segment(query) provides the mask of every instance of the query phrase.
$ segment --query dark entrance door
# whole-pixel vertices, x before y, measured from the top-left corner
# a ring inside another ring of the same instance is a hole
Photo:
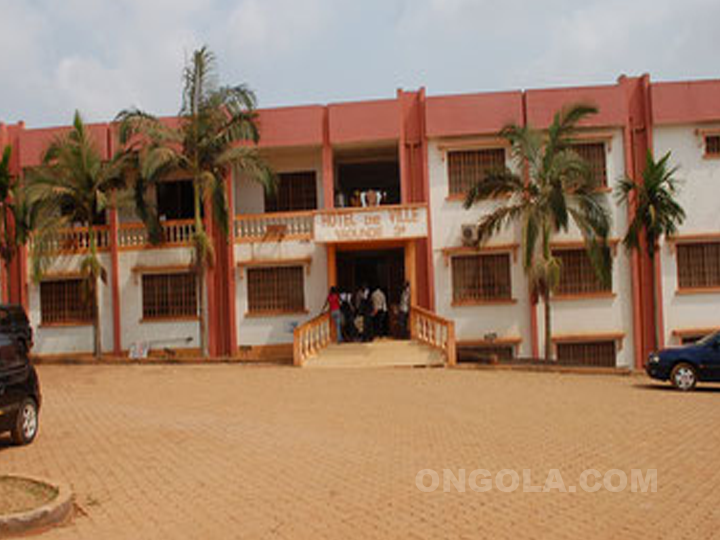
[[[391,249],[367,251],[339,251],[336,257],[338,286],[342,292],[354,292],[361,284],[367,284],[372,291],[376,286],[381,287],[385,292],[389,306],[399,303],[400,297],[405,279],[404,249]]]

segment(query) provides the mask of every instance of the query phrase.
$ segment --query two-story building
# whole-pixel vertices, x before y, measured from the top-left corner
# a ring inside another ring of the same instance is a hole
[[[501,356],[539,357],[543,348],[543,305],[533,298],[523,269],[518,230],[511,227],[479,248],[473,246],[474,224],[499,201],[488,200],[467,210],[461,205],[468,188],[482,178],[487,168],[505,164],[514,168],[507,143],[498,134],[509,123],[545,128],[562,106],[580,101],[596,104],[600,112],[580,125],[576,150],[587,159],[608,199],[613,219],[611,242],[614,263],[611,284],[603,285],[595,277],[577,230],[557,237],[553,249],[562,263],[561,283],[552,300],[554,348],[558,361],[600,366],[638,367],[652,347],[690,340],[720,325],[720,206],[714,185],[720,176],[720,81],[653,83],[645,76],[602,86],[441,96],[399,90],[394,99],[260,110],[261,152],[279,176],[278,192],[272,196],[238,173],[226,179],[234,222],[228,242],[215,235],[216,263],[205,282],[212,355],[252,359],[291,358],[294,329],[319,315],[330,285],[352,293],[362,283],[384,288],[391,306],[398,303],[404,281],[411,283],[412,303],[454,322],[458,347],[488,351]],[[198,294],[191,270],[192,192],[190,181],[179,176],[164,181],[155,194],[166,240],[161,246],[149,246],[144,227],[130,209],[108,210],[100,244],[109,278],[100,295],[103,350],[120,356],[141,342],[157,350],[198,348]],[[18,258],[9,276],[3,276],[4,300],[25,303],[36,331],[35,351],[40,355],[75,354],[92,350],[91,315],[81,300],[77,261],[87,243],[87,231],[77,228],[64,232],[56,247],[59,257],[38,284],[29,278],[27,253]],[[689,216],[677,236],[664,242],[654,268],[645,255],[627,252],[621,242],[633,209],[617,203],[612,193],[619,177],[640,178],[648,149],[659,156],[670,150],[682,182],[680,199]],[[0,144],[14,146],[13,170],[17,175],[38,164],[43,147],[63,128],[29,129],[22,124],[0,126]],[[99,149],[109,158],[118,147],[113,124],[97,124],[90,127]]]

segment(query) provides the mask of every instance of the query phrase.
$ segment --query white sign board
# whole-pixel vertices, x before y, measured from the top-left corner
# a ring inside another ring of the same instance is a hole
[[[320,243],[337,243],[422,238],[427,237],[427,206],[392,206],[384,207],[380,206],[371,208],[341,209],[333,211],[319,212],[314,216],[314,241]]]

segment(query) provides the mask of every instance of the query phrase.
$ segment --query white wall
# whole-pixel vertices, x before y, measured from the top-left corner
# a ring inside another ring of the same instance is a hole
[[[531,356],[530,304],[527,279],[522,268],[522,255],[519,250],[512,266],[512,296],[517,302],[513,304],[453,307],[451,266],[446,264],[441,249],[462,246],[460,234],[462,223],[477,223],[484,214],[490,212],[498,202],[487,201],[465,210],[461,201],[447,200],[449,189],[447,162],[441,149],[442,141],[432,141],[429,145],[429,160],[436,308],[440,315],[455,320],[458,340],[480,340],[488,333],[496,333],[499,338],[522,338],[519,355]],[[632,290],[629,257],[619,245],[613,268],[613,298],[568,300],[552,302],[553,335],[589,335],[624,333],[625,337],[617,359],[617,366],[631,366],[633,361],[632,310]],[[611,141],[606,142],[608,183],[611,188],[624,173],[623,131],[613,130]],[[614,225],[611,238],[621,239],[626,227],[626,209],[617,205],[612,196],[608,194],[608,202]],[[488,241],[487,246],[520,243],[519,228],[511,228]],[[537,307],[539,350],[542,355],[544,330],[544,310],[541,302]],[[582,237],[574,226],[568,232],[557,236],[554,241],[581,241]]]
[[[150,342],[153,348],[199,348],[199,330],[197,321],[142,322],[142,285],[141,274],[132,270],[137,266],[156,267],[189,265],[191,260],[190,248],[175,248],[129,251],[121,252],[119,256],[119,281],[121,312],[121,348],[126,351],[137,341]],[[91,325],[73,326],[42,326],[40,308],[40,285],[30,282],[29,287],[29,315],[35,334],[34,353],[45,355],[81,353],[91,353],[93,349],[93,334]],[[100,284],[100,315],[103,352],[111,352],[114,348],[111,279],[111,261],[108,253],[101,253],[100,260],[107,273],[107,283]],[[45,274],[52,280],[52,273],[70,273],[78,270],[81,255],[59,257]],[[183,341],[188,337],[193,338],[189,344]]]
[[[40,296],[40,285],[31,279],[28,285],[29,313],[30,321],[34,331],[34,341],[33,354],[49,355],[75,353],[91,353],[93,349],[93,330],[91,324],[74,326],[42,326],[41,321]],[[111,267],[109,254],[101,253],[99,257],[101,263],[108,273],[108,284],[100,282],[99,293],[99,310],[101,326],[101,337],[103,351],[111,351],[113,346],[112,309],[111,289],[109,285]],[[77,255],[58,257],[45,273],[46,279],[51,280],[53,274],[69,273],[78,272],[82,256]],[[31,261],[27,264],[31,267]]]
[[[657,127],[654,131],[654,152],[657,160],[671,150],[670,164],[680,166],[676,176],[681,182],[678,200],[686,212],[686,221],[679,229],[679,235],[710,234],[720,234],[720,160],[703,158],[704,148],[702,136],[695,131],[699,128],[720,127],[720,123],[715,126],[702,125],[668,126]],[[667,242],[663,242],[661,252],[662,286],[665,344],[678,344],[678,339],[673,339],[672,330],[720,327],[720,293],[710,293],[686,295],[677,294],[678,288],[676,252]]]
[[[278,150],[263,152],[263,156],[275,173],[285,173],[311,171],[315,171],[318,208],[323,208],[322,159],[321,149]],[[235,214],[264,214],[264,191],[262,186],[258,183],[249,179],[241,174],[235,174]]]
[[[430,208],[432,224],[432,251],[435,279],[435,304],[437,313],[441,316],[455,321],[456,337],[459,341],[482,340],[487,333],[495,333],[498,338],[522,338],[518,353],[523,356],[531,355],[528,287],[523,273],[520,251],[511,259],[512,297],[517,303],[470,306],[452,306],[452,280],[451,263],[445,260],[442,249],[461,246],[461,228],[463,224],[477,223],[483,214],[492,210],[499,203],[491,201],[481,203],[465,211],[462,201],[448,200],[449,188],[446,154],[440,147],[442,141],[431,141],[428,147],[428,156],[430,191]],[[510,228],[489,241],[487,246],[518,243],[518,231]]]
[[[625,164],[623,131],[619,129],[612,131],[612,138],[606,142],[606,159],[608,187],[613,191],[607,194],[607,201],[613,225],[609,238],[618,242],[613,259],[612,286],[613,298],[559,300],[551,303],[553,331],[553,335],[613,334],[622,333],[624,338],[618,347],[617,366],[622,367],[632,367],[634,363],[633,310],[631,259],[621,242],[627,228],[627,207],[617,203],[614,194],[618,181],[625,176]],[[582,236],[574,225],[567,233],[557,236],[556,241],[582,240]],[[543,306],[541,302],[538,306],[539,333],[541,352],[543,348],[544,325]]]
[[[266,317],[248,317],[247,292],[247,280],[245,268],[236,270],[236,299],[238,343],[239,347],[246,346],[283,344],[292,343],[294,327],[318,316],[327,296],[327,253],[325,247],[308,241],[285,241],[251,244],[236,244],[235,249],[236,263],[254,260],[281,260],[312,258],[309,270],[306,266],[304,285],[305,307],[308,313]]]
[[[161,267],[190,265],[192,258],[191,248],[153,249],[121,252],[119,258],[119,280],[121,315],[121,348],[128,351],[134,342],[149,342],[152,348],[199,348],[199,325],[197,321],[162,321],[146,322],[142,321],[142,282],[141,273],[132,270],[137,267]],[[183,340],[189,337],[193,339],[189,344]]]

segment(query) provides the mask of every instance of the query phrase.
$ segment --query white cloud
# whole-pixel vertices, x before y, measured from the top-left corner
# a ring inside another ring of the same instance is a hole
[[[507,0],[501,3],[483,0],[208,0],[0,0],[0,119],[7,122],[24,118],[32,126],[67,123],[76,107],[90,120],[109,120],[121,109],[135,104],[158,114],[173,114],[179,106],[182,67],[187,55],[200,44],[208,44],[218,55],[221,81],[250,83],[265,104],[289,104],[392,95],[395,87],[426,85],[431,93],[487,90],[567,84],[610,83],[621,73],[635,74],[649,71],[654,79],[716,76],[720,36],[715,27],[720,15],[718,0],[687,0],[683,4],[669,0],[589,0],[581,3],[573,0]]]
[[[229,49],[235,53],[245,55],[251,62],[253,58],[264,61],[273,56],[305,46],[322,32],[330,18],[330,14],[334,8],[332,3],[321,0],[304,0],[301,4],[294,0],[242,0],[231,13],[224,28],[223,34],[229,45]]]

